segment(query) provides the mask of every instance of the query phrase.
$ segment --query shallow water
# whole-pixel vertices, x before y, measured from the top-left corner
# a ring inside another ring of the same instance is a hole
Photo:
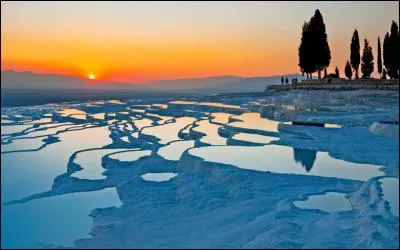
[[[302,209],[318,209],[322,210],[326,212],[337,212],[351,210],[352,207],[345,193],[329,192],[322,195],[314,195],[310,196],[304,201],[294,201],[294,205]]]
[[[246,133],[236,133],[232,138],[232,139],[244,141],[249,142],[261,143],[266,144],[279,139],[280,138],[274,137],[261,135]]]
[[[2,136],[1,157],[1,191],[3,204],[12,201],[10,205],[2,206],[2,247],[35,247],[37,242],[74,247],[74,240],[92,237],[87,233],[92,230],[99,233],[79,247],[164,247],[279,247],[336,246],[326,242],[326,238],[358,239],[355,234],[361,230],[374,231],[367,225],[376,225],[370,214],[376,212],[372,206],[359,211],[357,206],[352,207],[346,195],[358,204],[358,195],[372,203],[368,190],[360,187],[370,184],[366,181],[377,176],[396,176],[379,179],[382,190],[381,198],[387,201],[385,208],[398,217],[398,172],[393,148],[399,147],[389,139],[373,136],[363,127],[337,126],[333,112],[325,126],[329,129],[302,126],[300,134],[294,129],[278,130],[281,122],[260,117],[253,99],[245,97],[245,101],[237,100],[227,103],[199,101],[184,101],[158,100],[152,103],[148,100],[111,101],[55,106],[50,109],[32,108],[32,118],[27,111],[22,118],[27,124],[13,126],[3,125],[5,131],[21,131],[34,125],[39,127],[26,130],[27,134],[20,137],[42,136],[34,139],[15,139],[19,136]],[[320,230],[314,220],[304,216],[324,221],[328,219],[339,228],[345,224],[353,227],[344,238],[330,231],[321,230],[321,238],[312,236],[315,230]],[[395,239],[396,231],[393,221],[379,221],[384,237]],[[318,113],[288,105],[281,107],[294,112],[313,113],[312,119],[318,120]],[[95,210],[95,222],[89,215],[94,209],[121,205],[122,200],[124,205],[117,209]],[[17,120],[18,114],[14,111],[1,116],[7,120]],[[49,121],[48,116],[57,113],[52,119],[60,119],[63,123],[42,124]],[[389,246],[372,237],[368,242],[375,246]],[[353,213],[326,214],[314,209],[330,212],[357,210]],[[363,118],[352,113],[348,119],[354,118],[356,124],[361,123]],[[227,142],[240,145],[269,144],[257,146],[226,146]],[[314,245],[303,244],[302,240],[313,238]],[[32,150],[27,152],[3,153],[11,150]],[[292,126],[290,121],[284,122],[286,128]],[[325,189],[336,191],[321,194]],[[258,97],[257,103],[267,103]],[[85,121],[70,118],[90,118]],[[84,112],[76,107],[86,107]],[[253,107],[251,111],[241,107]],[[67,127],[76,131],[64,131]],[[348,242],[339,246],[351,246]],[[204,161],[212,163],[211,168]]]
[[[398,217],[399,215],[399,179],[397,178],[383,178],[378,181],[382,184],[381,185],[383,194],[382,198],[388,201],[392,214]]]
[[[158,154],[164,158],[168,160],[178,161],[180,158],[183,152],[189,148],[190,148],[194,147],[194,143],[195,144],[193,140],[188,140],[190,141],[179,141],[173,142],[170,144],[162,147],[158,150]]]
[[[144,179],[142,180],[148,181],[159,182],[163,182],[168,181],[178,175],[175,173],[147,173],[141,176]]]
[[[96,208],[102,208],[122,205],[114,187],[102,190],[91,192],[83,192],[51,197],[36,200],[26,203],[7,206],[2,206],[2,239],[1,243],[3,248],[37,248],[39,243],[67,246],[73,246],[74,239],[83,238],[88,238],[92,225],[92,219],[89,215],[91,211]]]
[[[190,149],[189,153],[194,156],[200,157],[206,161],[233,165],[245,169],[261,171],[270,171],[274,173],[289,174],[312,175],[316,176],[331,177],[365,181],[373,177],[384,175],[382,171],[379,170],[379,166],[367,164],[359,164],[347,162],[330,157],[326,152],[320,152],[309,150],[305,150],[283,146],[272,145],[254,147],[248,146],[224,146],[206,147]]]

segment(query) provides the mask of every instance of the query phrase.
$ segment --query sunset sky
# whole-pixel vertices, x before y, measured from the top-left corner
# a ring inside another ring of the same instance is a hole
[[[1,1],[1,70],[31,71],[39,73],[51,73],[86,77],[90,74],[95,74],[97,79],[133,82],[142,82],[165,79],[226,75],[249,76],[263,76],[299,73],[298,62],[298,48],[301,36],[302,24],[310,19],[316,8],[320,9],[325,22],[332,59],[328,72],[332,72],[337,65],[342,75],[345,62],[350,53],[350,42],[354,29],[358,29],[362,48],[364,37],[371,42],[376,64],[377,39],[379,35],[382,42],[385,33],[389,31],[392,20],[399,20],[399,5],[397,1],[389,2],[13,2]]]

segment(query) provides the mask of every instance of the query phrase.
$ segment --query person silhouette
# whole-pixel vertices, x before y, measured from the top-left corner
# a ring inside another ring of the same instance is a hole
[[[285,82],[287,86],[288,84],[288,78],[286,76]]]
[[[284,77],[282,75],[281,81],[281,85],[283,85],[284,81]]]

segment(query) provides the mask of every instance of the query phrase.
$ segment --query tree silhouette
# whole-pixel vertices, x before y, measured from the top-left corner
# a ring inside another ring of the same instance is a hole
[[[396,22],[392,21],[390,37],[389,36],[389,41],[391,53],[391,71],[389,75],[394,78],[399,78],[400,62],[400,51],[399,28]]]
[[[352,66],[355,72],[355,78],[358,78],[358,70],[360,62],[360,49],[359,38],[357,29],[356,29],[353,34],[353,35],[350,48],[351,49],[350,60]]]
[[[318,73],[318,78],[321,79],[321,71],[325,68],[329,66],[331,58],[330,51],[327,38],[326,30],[322,15],[317,8],[313,17],[310,21],[310,27],[312,35],[313,51],[313,62]]]
[[[313,61],[312,54],[313,56],[312,40],[312,36],[310,28],[310,23],[306,21],[303,25],[302,30],[302,34],[301,43],[299,47],[299,65],[301,72],[306,74],[307,79],[312,78],[312,73],[316,70],[314,65],[313,64],[312,59]]]
[[[363,51],[361,67],[362,77],[365,78],[370,78],[371,73],[373,72],[374,66],[374,58],[372,53],[372,49],[367,40],[366,38],[364,41],[364,47]]]
[[[386,72],[390,77],[390,74],[388,73],[390,69],[392,64],[391,51],[389,38],[389,34],[388,31],[385,35],[383,45],[383,61],[386,71]]]
[[[383,47],[383,53],[384,65],[386,69],[387,75],[389,75],[391,79],[396,78],[394,79],[399,78],[400,72],[400,46],[399,29],[397,23],[393,20],[392,23],[390,33],[386,33],[384,40]]]
[[[326,78],[328,74],[327,75],[327,70],[325,66],[324,71],[324,78]]]
[[[338,79],[340,76],[339,75],[339,71],[337,66],[336,65],[335,72],[335,73]]]
[[[316,153],[318,153],[314,150],[303,149],[297,148],[293,148],[293,157],[296,163],[300,163],[306,170],[308,172],[311,170],[316,159]]]
[[[349,60],[346,61],[345,70],[345,74],[348,79],[351,79],[352,75],[352,70],[351,65],[349,61]]]
[[[377,68],[378,72],[380,75],[381,78],[382,74],[381,76],[382,70],[382,65],[381,46],[380,39],[378,36],[378,47],[377,58],[378,56],[377,61]]]

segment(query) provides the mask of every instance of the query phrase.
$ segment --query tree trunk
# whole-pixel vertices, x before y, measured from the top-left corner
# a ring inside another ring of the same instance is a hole
[[[321,79],[321,70],[318,70],[318,79]]]

